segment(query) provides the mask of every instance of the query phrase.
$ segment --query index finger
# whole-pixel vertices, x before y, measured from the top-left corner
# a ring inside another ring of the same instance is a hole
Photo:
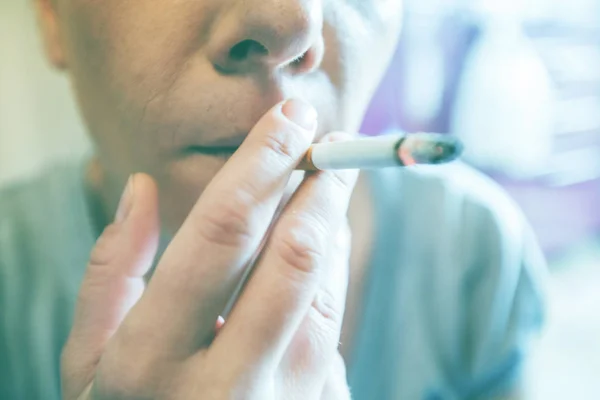
[[[322,280],[321,274],[334,266],[329,264],[329,253],[338,230],[345,220],[348,205],[357,175],[357,171],[323,171],[309,177],[295,194],[278,221],[262,258],[246,288],[219,336],[214,343],[214,351],[219,351],[219,345],[224,350],[238,354],[252,365],[258,364],[257,360],[266,361],[270,364],[278,362],[307,314]],[[332,313],[339,311],[333,307],[333,303],[338,303],[339,298],[323,299],[327,308],[330,304]],[[331,315],[332,320],[338,316]]]
[[[238,150],[216,176],[202,195],[164,254],[145,294],[135,312],[143,316],[136,331],[142,333],[153,332],[153,341],[170,347],[169,353],[180,353],[184,356],[196,349],[213,335],[215,322],[240,278],[244,267],[259,244],[271,220],[292,172],[312,142],[316,125],[316,112],[308,104],[295,100],[290,100],[271,109],[258,123]]]

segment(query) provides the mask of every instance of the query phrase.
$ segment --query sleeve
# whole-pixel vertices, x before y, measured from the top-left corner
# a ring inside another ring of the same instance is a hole
[[[511,393],[520,385],[525,364],[543,324],[545,313],[545,291],[544,287],[546,268],[544,258],[531,229],[517,209],[500,191],[501,199],[496,198],[491,202],[475,202],[466,207],[464,218],[472,239],[462,245],[471,247],[462,249],[470,254],[462,280],[462,306],[464,311],[461,360],[463,378],[456,384],[463,399],[486,399]]]

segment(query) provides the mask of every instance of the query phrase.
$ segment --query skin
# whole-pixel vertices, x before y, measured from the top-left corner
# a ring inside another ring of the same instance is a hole
[[[83,115],[95,145],[97,157],[90,165],[89,186],[95,203],[100,205],[97,216],[99,232],[110,221],[127,178],[132,172],[146,172],[157,182],[160,198],[161,227],[167,238],[175,233],[198,198],[228,158],[185,154],[187,146],[205,144],[220,140],[235,141],[247,134],[263,114],[275,104],[286,98],[300,98],[313,105],[319,114],[316,140],[332,130],[356,132],[372,94],[386,69],[396,45],[401,25],[401,0],[330,0],[238,1],[208,0],[185,2],[117,0],[98,2],[79,0],[35,0],[48,58],[53,65],[69,73]],[[352,273],[348,310],[358,310],[360,286],[369,249],[371,224],[368,185],[361,180],[352,201],[349,224],[357,227],[353,238]],[[254,51],[244,60],[225,58],[232,47],[245,40],[254,40],[269,49],[269,55]],[[350,342],[352,329],[346,328],[344,344]],[[352,311],[346,318],[349,328],[356,318]],[[308,51],[301,63],[289,63]]]
[[[351,243],[346,216],[356,178],[355,172],[321,173],[302,178],[292,172],[309,145],[332,131],[356,132],[370,99],[394,51],[401,24],[401,3],[394,0],[260,0],[144,1],[35,0],[46,50],[50,63],[68,73],[97,152],[91,163],[88,186],[99,207],[99,227],[105,229],[93,252],[80,293],[74,325],[63,354],[62,373],[65,398],[232,398],[348,398],[343,362],[337,350],[345,304]],[[245,265],[252,257],[265,234],[269,237],[246,290],[215,339],[215,324]],[[144,278],[151,267],[161,232],[173,239],[159,261],[147,288]],[[364,210],[369,197],[364,189],[351,201]],[[368,250],[352,254],[358,276]],[[232,158],[222,147],[240,147]],[[124,193],[120,195],[128,176],[136,172]],[[109,222],[122,198],[115,222]],[[278,205],[283,211],[271,225]]]
[[[156,249],[158,238],[157,187],[149,175],[137,174],[130,180],[113,223],[104,232],[93,251],[80,294],[73,327],[62,357],[63,390],[66,398],[120,399],[141,398],[217,398],[277,399],[332,398],[348,398],[343,362],[337,352],[348,272],[349,240],[345,214],[356,176],[354,172],[316,174],[305,180],[289,202],[274,227],[251,280],[232,313],[215,338],[215,322],[239,276],[240,269],[255,251],[283,194],[289,175],[314,136],[314,130],[304,131],[282,117],[294,105],[276,105],[259,123],[239,150],[209,185],[162,257],[148,286],[144,289],[144,279]],[[250,176],[262,176],[265,181],[256,185],[245,185]],[[224,197],[233,187],[239,196]],[[270,166],[258,155],[274,161]],[[274,147],[265,146],[265,142],[282,144]]]
[[[99,2],[79,0],[56,0],[54,7],[46,0],[39,1],[49,57],[55,65],[68,71],[83,115],[96,146],[105,214],[111,216],[127,177],[133,172],[146,172],[155,179],[159,187],[163,228],[172,234],[177,230],[200,195],[228,158],[186,153],[188,147],[241,141],[266,111],[284,99],[299,98],[314,106],[319,114],[318,138],[331,131],[355,132],[395,48],[401,24],[401,2],[394,0],[272,0],[235,1],[205,0],[192,2],[115,0]],[[246,58],[238,59],[228,56],[234,46],[248,40],[255,41]],[[291,62],[304,54],[302,61]]]
[[[92,254],[78,300],[74,326],[63,353],[62,375],[65,398],[247,398],[264,399],[349,398],[343,360],[338,351],[344,309],[359,310],[360,286],[368,258],[372,224],[368,185],[353,172],[319,173],[303,178],[292,171],[312,141],[345,139],[343,135],[324,137],[331,131],[355,132],[395,49],[401,26],[401,2],[397,0],[201,0],[197,1],[115,0],[34,0],[49,62],[68,73],[97,154],[90,164],[88,186],[98,208],[98,227],[104,230]],[[268,238],[249,285],[226,322],[215,325],[247,262],[253,259],[265,234]],[[159,260],[149,285],[144,280],[153,264],[160,233],[173,239]],[[345,313],[344,339],[350,343],[355,314]],[[216,147],[241,146],[235,154],[217,154]],[[361,226],[351,240],[348,226]],[[278,206],[282,212],[272,225]]]

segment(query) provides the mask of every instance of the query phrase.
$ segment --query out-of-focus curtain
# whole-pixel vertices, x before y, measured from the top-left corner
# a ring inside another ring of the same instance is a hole
[[[67,159],[84,153],[89,145],[73,101],[66,76],[50,68],[44,59],[41,41],[38,35],[32,0],[0,0],[0,185],[35,173],[50,162]]]

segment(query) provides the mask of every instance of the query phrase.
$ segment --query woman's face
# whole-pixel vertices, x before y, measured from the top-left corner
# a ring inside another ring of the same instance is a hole
[[[275,104],[286,98],[301,98],[315,106],[319,114],[319,135],[334,130],[355,131],[395,49],[401,23],[401,0],[84,0],[36,0],[46,4],[43,16],[47,41],[55,50],[52,60],[68,70],[103,169],[111,181],[122,184],[131,172],[147,172],[155,178],[159,186],[164,221],[172,231],[178,227],[201,192],[262,115]]]

